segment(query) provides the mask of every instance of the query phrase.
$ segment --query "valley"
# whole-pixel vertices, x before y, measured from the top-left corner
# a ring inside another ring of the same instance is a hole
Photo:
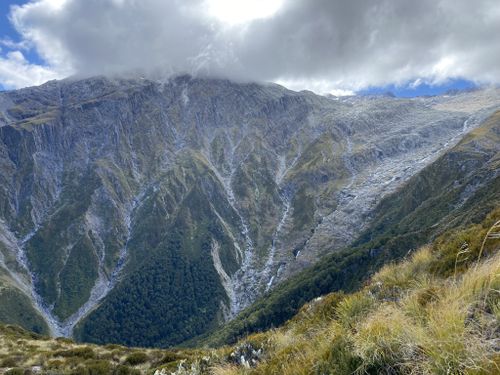
[[[439,175],[424,178],[426,171],[459,146],[500,108],[500,90],[486,89],[441,96],[404,99],[382,96],[325,97],[308,92],[294,92],[274,84],[262,85],[180,76],[162,81],[97,77],[87,79],[52,81],[41,86],[0,93],[0,236],[2,304],[13,311],[19,303],[28,306],[23,316],[0,315],[1,320],[43,333],[99,343],[117,343],[136,346],[174,346],[216,329],[263,297],[328,256],[349,259],[349,248],[383,232],[377,225],[388,226],[383,216],[395,209],[386,200],[411,187],[418,189],[422,182],[439,185]],[[454,201],[456,211],[465,206],[497,176],[498,168],[492,165],[487,175],[464,182],[460,200]],[[474,141],[475,155],[494,155],[499,145],[482,146]],[[473,167],[464,159],[464,174],[487,162],[479,157]],[[434,219],[443,220],[451,211],[447,207]],[[398,214],[402,220],[412,215],[410,211]]]
[[[30,372],[48,374],[91,374],[220,375],[289,373],[294,374],[329,372],[346,375],[359,372],[438,373],[449,371],[495,373],[498,368],[498,282],[500,234],[500,212],[498,208],[488,213],[480,223],[451,229],[428,244],[412,252],[402,261],[386,265],[372,276],[371,280],[354,293],[333,292],[314,299],[303,305],[294,317],[280,327],[246,336],[234,344],[202,349],[172,348],[167,349],[133,348],[116,345],[97,345],[78,343],[68,339],[56,339],[31,333],[15,326],[0,324],[0,370],[12,374]]]

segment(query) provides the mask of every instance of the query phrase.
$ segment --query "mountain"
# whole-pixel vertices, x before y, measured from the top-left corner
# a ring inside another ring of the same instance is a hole
[[[15,326],[0,326],[0,344],[2,348],[0,370],[8,374],[38,373],[57,374],[93,374],[220,375],[253,374],[311,374],[396,373],[400,374],[431,373],[495,374],[500,364],[498,356],[499,289],[500,255],[500,211],[497,207],[482,222],[462,229],[451,228],[433,242],[409,254],[404,261],[387,265],[373,276],[361,289],[352,294],[334,293],[321,296],[305,304],[295,316],[281,327],[246,337],[234,345],[213,349],[171,349],[167,350],[131,348],[115,345],[100,346],[76,343],[68,339],[53,339],[26,332]]]
[[[446,214],[459,213],[477,197],[497,194],[485,186],[498,186],[497,165],[486,159],[499,145],[488,135],[467,145],[467,137],[480,137],[489,131],[480,126],[500,105],[500,91],[491,89],[441,97],[406,99],[386,97],[327,98],[308,92],[294,92],[277,85],[244,84],[221,80],[182,76],[163,81],[97,77],[81,80],[69,79],[0,94],[0,225],[0,321],[19,324],[35,331],[100,343],[114,342],[130,345],[166,346],[176,344],[218,327],[265,294],[292,284],[309,272],[299,273],[327,255],[346,263],[358,254],[345,248],[366,242],[368,237],[391,228],[402,233],[416,221],[410,215],[422,201],[441,211],[424,223],[432,233],[435,219],[446,220]],[[429,198],[452,194],[443,209],[436,206]],[[466,148],[437,168],[447,150]],[[376,256],[371,267],[397,256]],[[290,316],[304,299],[300,299],[290,304]],[[428,193],[418,190],[425,182],[434,189]],[[461,171],[460,156],[471,156]],[[387,254],[373,247],[373,254]],[[322,260],[316,268],[329,263]]]
[[[488,213],[500,207],[500,112],[497,111],[464,137],[459,143],[444,153],[439,158],[412,177],[402,186],[382,200],[372,212],[369,226],[349,247],[324,257],[314,265],[286,281],[243,311],[232,321],[217,329],[191,341],[189,345],[219,345],[235,342],[238,338],[282,324],[295,315],[304,303],[333,291],[355,292],[376,272],[386,264],[406,256],[415,249],[432,241],[446,231],[457,230],[482,222]],[[445,267],[452,268],[456,261],[456,253],[448,258]]]

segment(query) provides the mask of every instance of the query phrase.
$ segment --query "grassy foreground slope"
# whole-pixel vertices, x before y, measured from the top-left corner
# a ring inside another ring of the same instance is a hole
[[[336,293],[321,297],[302,307],[299,313],[282,328],[248,337],[247,343],[255,348],[261,348],[256,367],[247,369],[232,365],[222,365],[215,369],[214,374],[347,374],[500,374],[500,252],[500,210],[495,210],[482,224],[472,226],[465,230],[448,232],[433,243],[414,252],[402,263],[384,266],[362,290],[346,296]]]
[[[351,292],[358,289],[370,276],[388,262],[402,258],[410,251],[431,241],[449,228],[458,228],[481,222],[488,213],[500,204],[500,112],[496,112],[480,126],[465,136],[458,144],[412,178],[398,191],[388,196],[379,204],[368,228],[351,247],[324,257],[317,264],[286,281],[241,313],[238,317],[221,328],[188,342],[188,346],[205,345],[211,346],[234,342],[245,335],[280,325],[293,316],[304,303],[314,298],[333,291]]]
[[[215,349],[179,350],[137,349],[113,345],[102,346],[79,344],[66,339],[52,339],[27,332],[13,326],[0,326],[0,372],[13,375],[30,373],[99,375],[110,374],[152,374],[161,375],[312,374],[495,374],[500,372],[500,251],[500,207],[491,213],[483,222],[461,230],[449,230],[433,242],[408,255],[404,261],[384,266],[360,291],[346,295],[336,292],[318,298],[304,305],[296,316],[280,328],[252,335],[234,345]]]

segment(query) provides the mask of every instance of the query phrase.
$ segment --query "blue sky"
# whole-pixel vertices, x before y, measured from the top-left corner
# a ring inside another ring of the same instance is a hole
[[[470,89],[476,87],[475,83],[471,81],[463,79],[451,79],[444,83],[432,85],[424,83],[414,86],[410,83],[399,85],[393,85],[395,84],[379,87],[372,87],[359,91],[358,94],[363,95],[371,95],[391,93],[398,97],[410,97],[431,95],[440,95],[452,90],[461,90]]]
[[[28,2],[25,0],[0,0],[0,13],[1,17],[0,22],[0,39],[8,39],[16,42],[20,42],[20,36],[10,22],[8,18],[9,11],[12,5],[22,5]],[[34,48],[32,48],[27,50],[23,50],[23,54],[30,62],[38,64],[43,64],[43,60],[39,57]],[[10,49],[4,46],[1,46],[2,50],[2,54],[4,54],[10,50]]]
[[[15,42],[21,42],[20,36],[11,23],[8,17],[12,5],[22,5],[28,2],[26,0],[0,0],[0,40],[9,40]],[[45,65],[43,61],[39,56],[34,48],[21,50],[24,56],[31,64]],[[9,52],[14,50],[4,45],[0,45],[1,50],[0,53],[0,57],[4,57]],[[0,80],[0,90],[4,90],[4,86]]]
[[[85,76],[101,74],[119,74],[131,71],[145,73],[162,71],[166,74],[187,73],[217,76],[235,80],[280,83],[294,90],[306,89],[319,93],[393,94],[400,97],[442,94],[447,91],[500,83],[500,43],[491,35],[500,35],[500,3],[487,0],[443,0],[439,2],[406,0],[390,2],[383,0],[358,1],[332,0],[325,1],[295,0],[191,0],[180,6],[178,0],[70,0],[0,0],[0,88],[12,89],[40,84],[50,79],[58,79],[74,74]],[[12,5],[21,5],[34,3],[16,11],[16,19],[26,33],[20,36],[9,21],[8,16]],[[5,44],[5,40],[24,45]]]
[[[22,4],[25,2],[22,0],[4,0],[0,2],[0,39],[7,38],[14,40],[18,39],[17,33],[10,23],[8,19],[8,15],[10,8],[11,4]],[[2,47],[2,51],[0,51],[0,56],[3,56],[6,51],[6,47]],[[3,90],[3,86],[0,81],[0,90]]]
[[[13,39],[17,38],[17,34],[10,23],[7,18],[10,8],[10,6],[15,4],[20,5],[24,4],[26,2],[23,0],[2,0],[0,3],[0,13],[2,17],[0,24],[0,33],[3,37],[7,36]]]

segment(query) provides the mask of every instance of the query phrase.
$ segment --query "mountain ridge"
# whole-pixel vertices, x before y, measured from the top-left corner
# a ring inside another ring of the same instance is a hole
[[[432,241],[443,232],[481,222],[488,213],[496,209],[500,203],[499,151],[500,112],[496,112],[479,127],[468,134],[454,147],[413,177],[404,185],[381,201],[374,211],[374,217],[368,227],[351,246],[322,258],[318,263],[296,275],[277,287],[272,293],[259,299],[232,321],[213,331],[187,342],[187,346],[212,345],[231,343],[247,334],[261,331],[283,323],[294,315],[303,304],[326,293],[340,291],[351,292],[356,290],[385,264],[407,256],[414,249]]]
[[[50,82],[43,86],[0,94],[0,150],[3,175],[0,201],[3,266],[15,291],[24,294],[47,317],[54,334],[69,335],[78,322],[86,340],[106,340],[100,327],[107,322],[117,323],[113,340],[138,345],[148,329],[161,331],[147,339],[149,344],[176,344],[235,315],[259,296],[328,253],[347,246],[359,234],[380,198],[397,188],[459,140],[462,134],[476,127],[500,102],[497,90],[468,93],[450,98],[389,99],[383,98],[348,98],[336,101],[309,93],[295,93],[278,86],[264,86],[198,79],[182,76],[162,83],[145,80],[109,80],[102,77],[78,81]],[[150,299],[162,312],[154,312],[127,299],[126,287],[140,282],[149,286],[149,290],[137,290],[136,301]],[[177,306],[174,298],[164,294],[166,290],[178,297],[183,281],[196,286],[185,306]],[[169,312],[179,307],[180,323],[189,328],[184,333],[176,327],[168,328]],[[127,323],[147,327],[140,332],[119,332]],[[138,308],[128,316],[119,317],[122,304]],[[212,259],[210,263],[200,260],[201,254]],[[177,267],[186,271],[174,273]]]

